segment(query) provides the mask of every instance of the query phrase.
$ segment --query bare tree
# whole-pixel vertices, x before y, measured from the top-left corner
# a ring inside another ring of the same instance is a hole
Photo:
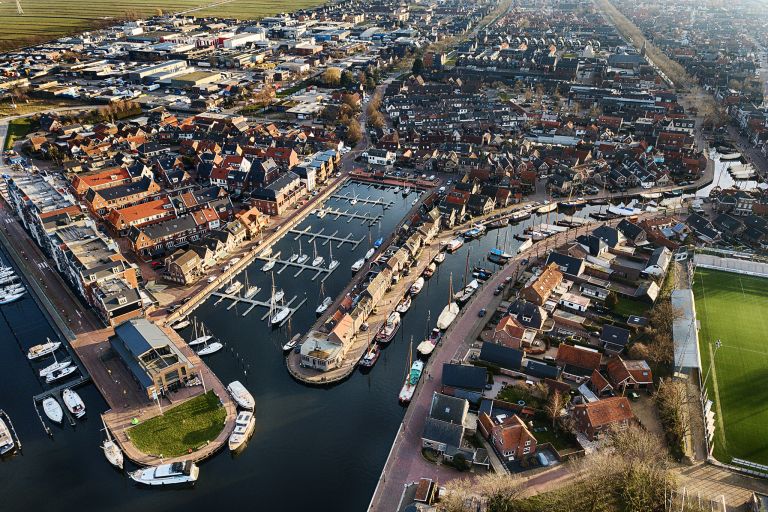
[[[547,415],[552,421],[552,426],[554,429],[557,419],[559,418],[564,405],[564,400],[562,395],[557,389],[554,392],[550,394],[549,398],[544,408]]]

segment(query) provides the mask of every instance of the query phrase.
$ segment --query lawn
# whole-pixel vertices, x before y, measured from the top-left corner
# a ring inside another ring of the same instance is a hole
[[[150,16],[157,14],[158,8],[167,13],[183,11],[213,4],[215,0],[137,0],[118,2],[110,2],[106,0],[84,0],[80,2],[72,2],[65,0],[39,0],[35,2],[20,0],[25,15],[19,16],[16,12],[16,6],[14,1],[5,1],[0,3],[0,50],[23,46],[92,28],[100,23],[110,22],[112,18],[122,18],[128,13]],[[315,0],[288,0],[281,3],[267,0],[235,0],[228,3],[194,12],[189,15],[253,19],[278,13],[321,4]]]
[[[707,380],[708,397],[714,401],[716,429],[714,455],[718,460],[728,463],[734,457],[768,465],[768,438],[766,434],[768,422],[768,347],[765,340],[768,333],[768,279],[705,269],[696,269],[694,287],[696,313],[700,323],[699,342],[703,375],[708,372],[716,339],[722,340],[722,346],[716,352],[714,365]]]
[[[649,303],[638,301],[621,296],[619,295],[617,304],[612,311],[620,316],[627,317],[634,315],[641,316],[647,316],[650,309]]]
[[[505,401],[512,403],[517,403],[521,400],[524,401],[527,406],[538,409],[542,408],[544,405],[543,400],[531,394],[525,387],[509,385],[500,390],[496,398]]]
[[[226,412],[213,390],[205,394],[191,399],[175,407],[165,410],[163,414],[155,417],[128,430],[128,435],[137,448],[144,453],[166,457],[174,457],[187,453],[190,449],[194,450],[207,442],[214,440],[223,429],[226,416]]]
[[[7,134],[4,149],[6,150],[12,148],[16,140],[24,138],[31,130],[31,121],[27,118],[22,118],[18,119],[15,119],[9,122]]]

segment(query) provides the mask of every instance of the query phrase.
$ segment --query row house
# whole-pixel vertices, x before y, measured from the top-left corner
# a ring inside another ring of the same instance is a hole
[[[159,184],[150,177],[142,177],[140,180],[98,190],[90,189],[86,192],[84,199],[86,204],[94,215],[103,216],[112,209],[119,208],[128,205],[147,201],[152,196],[160,192],[161,188]]]

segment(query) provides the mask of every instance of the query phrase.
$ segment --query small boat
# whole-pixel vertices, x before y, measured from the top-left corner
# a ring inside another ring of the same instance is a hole
[[[489,229],[500,229],[508,225],[508,221],[505,219],[498,219],[489,223],[488,226]]]
[[[50,384],[51,383],[61,379],[72,374],[77,370],[77,366],[69,366],[52,372],[46,376],[46,383]]]
[[[328,267],[329,270],[333,270],[341,263],[337,260],[331,260]]]
[[[485,225],[477,223],[479,224],[474,224],[471,228],[463,233],[462,234],[463,237],[470,240],[475,239],[481,236],[485,233],[486,229]]]
[[[246,271],[245,278],[245,287],[244,298],[250,299],[256,295],[261,289],[257,286],[248,284],[248,275]]]
[[[479,282],[476,280],[472,280],[466,287],[456,294],[454,295],[454,299],[461,304],[465,303],[469,300],[479,287]]]
[[[49,339],[48,338],[46,343],[33,346],[28,351],[27,356],[29,360],[35,360],[53,353],[61,346],[61,342],[54,342]]]
[[[275,259],[270,259],[263,265],[261,270],[265,272],[267,272],[274,268],[276,261]]]
[[[63,419],[63,410],[57,400],[52,397],[48,397],[43,400],[42,405],[44,414],[54,423],[61,423]]]
[[[16,447],[16,443],[11,430],[10,420],[4,412],[0,416],[0,456],[11,453]]]
[[[431,331],[431,332],[429,337],[421,342],[417,347],[417,352],[425,359],[429,357],[434,350],[441,339],[442,335],[440,329],[436,328]]]
[[[218,341],[214,341],[210,343],[206,341],[201,349],[197,350],[197,354],[200,356],[205,356],[210,355],[217,352],[223,348],[223,344]]]
[[[319,315],[325,312],[333,303],[333,299],[330,297],[326,297],[322,302],[316,309],[316,313]]]
[[[370,259],[374,254],[376,249],[374,248],[370,248],[366,253],[364,257],[366,261],[367,260]]]
[[[396,307],[395,311],[401,314],[405,314],[410,308],[412,303],[412,299],[411,295],[406,295],[399,303]]]
[[[464,245],[464,240],[460,238],[456,238],[450,241],[449,241],[446,247],[447,251],[452,253],[456,251]]]
[[[255,401],[253,397],[240,381],[233,381],[227,386],[227,390],[237,405],[242,408],[248,410],[253,410],[255,406]]]
[[[419,277],[411,286],[409,290],[412,295],[416,295],[421,292],[425,283],[425,281],[423,277]]]
[[[525,220],[529,219],[531,216],[531,212],[528,210],[518,210],[513,212],[510,216],[509,221],[511,223],[516,223]]]
[[[106,458],[111,465],[121,470],[123,469],[124,463],[124,458],[123,453],[117,444],[112,438],[110,432],[105,423],[102,416],[102,421],[107,438],[101,446],[102,449]]]
[[[233,295],[240,291],[243,287],[243,283],[238,280],[235,280],[231,282],[230,283],[225,290],[224,293],[228,295]]]
[[[400,191],[400,187],[398,186],[396,186],[393,191],[395,193],[401,192]]]
[[[301,337],[301,334],[296,334],[287,342],[282,347],[283,351],[288,352],[295,348],[299,341]]]
[[[288,261],[292,263],[296,262],[298,260],[299,256],[298,254],[294,253],[289,257]]]
[[[377,340],[382,343],[388,343],[393,339],[401,323],[401,316],[397,311],[391,313],[379,332],[376,336]]]
[[[191,325],[191,323],[188,319],[184,318],[182,318],[171,326],[173,330],[182,330]]]
[[[351,266],[351,270],[354,272],[358,272],[364,265],[366,260],[364,259],[359,259]]]
[[[81,398],[74,390],[68,388],[63,390],[62,395],[62,399],[66,407],[73,416],[80,418],[86,414],[85,405]]]
[[[153,487],[181,485],[194,485],[199,475],[199,468],[193,461],[181,461],[177,462],[152,466],[134,471],[129,474],[130,479],[138,484]]]
[[[373,247],[377,249],[383,244],[385,238],[381,237],[374,242]]]
[[[438,252],[434,258],[433,257],[433,262],[437,264],[440,264],[445,261],[446,255],[444,252]]]
[[[271,304],[275,304],[280,301],[284,298],[284,290],[280,289],[275,292],[270,300]]]
[[[235,451],[242,447],[253,433],[255,426],[255,418],[252,412],[248,411],[240,411],[236,418],[234,429],[229,438],[228,443],[230,451]]]
[[[423,361],[417,360],[410,365],[410,369],[399,394],[399,402],[402,404],[408,404],[412,399],[421,376],[423,372],[424,366]],[[411,357],[411,352],[409,349],[409,361]]]
[[[529,249],[533,245],[533,241],[531,239],[529,239],[525,241],[518,247],[517,251],[518,253],[519,254]]]
[[[300,254],[297,259],[296,262],[298,264],[302,264],[308,260],[309,258],[309,256],[305,254]]]
[[[291,313],[291,309],[285,306],[281,306],[275,310],[270,320],[272,325],[275,325],[280,323],[287,318],[290,313]]]
[[[360,365],[365,368],[370,368],[374,366],[380,355],[381,351],[378,345],[374,343],[366,352],[360,361]]]
[[[317,254],[316,244],[313,243],[314,257],[311,264],[315,267],[319,267],[324,261],[324,257]]]
[[[350,199],[350,205],[354,206],[355,205],[358,203],[357,197],[354,197]]]
[[[422,275],[427,278],[433,276],[437,268],[437,267],[436,263],[432,262],[431,262],[424,270]]]
[[[444,330],[448,328],[459,314],[459,306],[457,302],[452,301],[446,305],[438,317],[438,319],[436,324],[439,329]]]
[[[491,249],[487,257],[490,262],[502,265],[508,262],[513,256],[513,255],[505,252],[497,248],[493,248],[495,249]]]
[[[72,362],[70,359],[64,360],[60,362],[55,359],[55,352],[54,355],[55,362],[39,370],[39,377],[45,377],[49,374],[60,369],[70,366]]]
[[[409,195],[411,191],[410,187],[407,187],[403,190],[402,195],[405,196]]]

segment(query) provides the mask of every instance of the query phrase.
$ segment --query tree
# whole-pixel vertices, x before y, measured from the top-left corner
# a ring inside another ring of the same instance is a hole
[[[419,75],[423,74],[425,67],[424,68],[424,63],[422,57],[418,56],[414,59],[412,67],[412,73],[415,75]]]
[[[322,80],[324,84],[329,87],[336,87],[340,85],[342,73],[340,69],[335,67],[330,67],[325,70],[322,75]]]
[[[607,307],[612,310],[614,310],[618,304],[619,300],[617,295],[615,292],[611,291],[606,298],[605,303],[606,307]]]
[[[454,467],[460,471],[468,471],[471,467],[471,462],[466,459],[462,453],[457,453],[453,458],[452,462]]]
[[[356,146],[362,139],[362,130],[359,122],[353,118],[349,118],[346,124],[347,130],[345,136],[347,144],[352,147]]]
[[[370,76],[368,76],[365,81],[365,89],[368,91],[373,91],[376,87],[376,82],[374,78]]]
[[[549,398],[544,408],[547,415],[552,421],[552,426],[554,430],[556,421],[559,417],[562,409],[564,405],[564,401],[563,397],[559,391],[555,390],[554,392],[550,394]]]
[[[354,85],[354,75],[349,71],[346,70],[341,73],[340,82],[340,86],[346,88],[350,87],[350,86]]]
[[[377,129],[382,128],[387,125],[383,116],[379,111],[375,111],[370,115],[368,116],[367,123],[370,126]]]

